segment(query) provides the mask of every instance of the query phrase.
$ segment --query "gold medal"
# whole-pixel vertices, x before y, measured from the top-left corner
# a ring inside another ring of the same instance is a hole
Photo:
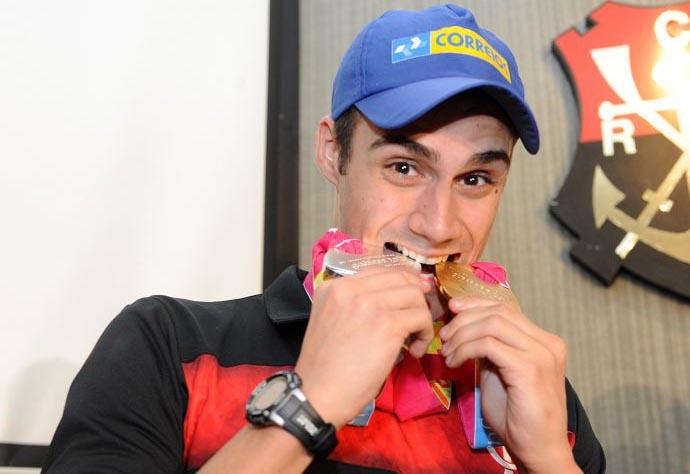
[[[474,275],[474,270],[470,265],[453,262],[442,262],[435,265],[435,273],[438,285],[441,291],[447,298],[470,297],[477,297],[489,299],[494,301],[511,305],[519,308],[519,304],[515,296],[509,288],[500,284],[492,284],[484,281]]]

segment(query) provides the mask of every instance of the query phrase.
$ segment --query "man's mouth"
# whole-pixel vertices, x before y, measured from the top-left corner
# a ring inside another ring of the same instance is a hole
[[[434,266],[435,264],[447,261],[455,261],[460,255],[459,253],[437,256],[432,257],[419,254],[399,244],[392,242],[386,242],[384,247],[390,250],[399,253],[403,255],[415,263],[419,264],[423,273],[434,273]]]

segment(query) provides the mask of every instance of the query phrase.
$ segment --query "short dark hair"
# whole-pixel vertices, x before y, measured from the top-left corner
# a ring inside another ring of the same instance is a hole
[[[335,135],[335,139],[339,147],[338,164],[338,172],[342,175],[346,174],[348,162],[350,158],[352,141],[355,127],[359,120],[362,119],[362,113],[357,109],[355,105],[352,105],[334,121]],[[476,88],[458,94],[447,100],[451,100],[459,96],[473,96],[489,102],[497,103],[493,96],[481,88]],[[514,125],[502,108],[500,108],[500,115],[496,117],[504,123],[510,130],[517,141],[519,137]]]
[[[338,172],[343,176],[346,172],[351,150],[351,145],[355,127],[362,115],[354,105],[351,106],[335,120],[335,139],[339,147],[338,162]]]

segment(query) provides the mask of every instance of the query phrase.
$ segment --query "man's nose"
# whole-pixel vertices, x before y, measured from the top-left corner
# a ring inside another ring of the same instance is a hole
[[[454,197],[454,192],[451,186],[433,186],[426,189],[424,193],[420,196],[409,219],[409,226],[411,231],[423,237],[431,244],[435,246],[441,246],[459,238],[463,228],[462,219]]]

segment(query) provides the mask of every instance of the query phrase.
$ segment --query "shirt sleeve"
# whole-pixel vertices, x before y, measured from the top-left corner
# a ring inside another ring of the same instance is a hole
[[[604,452],[602,447],[595,435],[583,407],[569,381],[566,378],[566,388],[568,419],[568,430],[575,433],[575,443],[573,447],[573,454],[576,462],[585,474],[596,474],[605,473],[606,469],[606,461]]]
[[[173,323],[157,297],[150,297],[138,301],[124,309],[106,329],[70,387],[63,415],[52,441],[42,472],[51,474],[110,473],[184,473],[183,458],[183,426],[187,395],[179,357],[179,351]]]

